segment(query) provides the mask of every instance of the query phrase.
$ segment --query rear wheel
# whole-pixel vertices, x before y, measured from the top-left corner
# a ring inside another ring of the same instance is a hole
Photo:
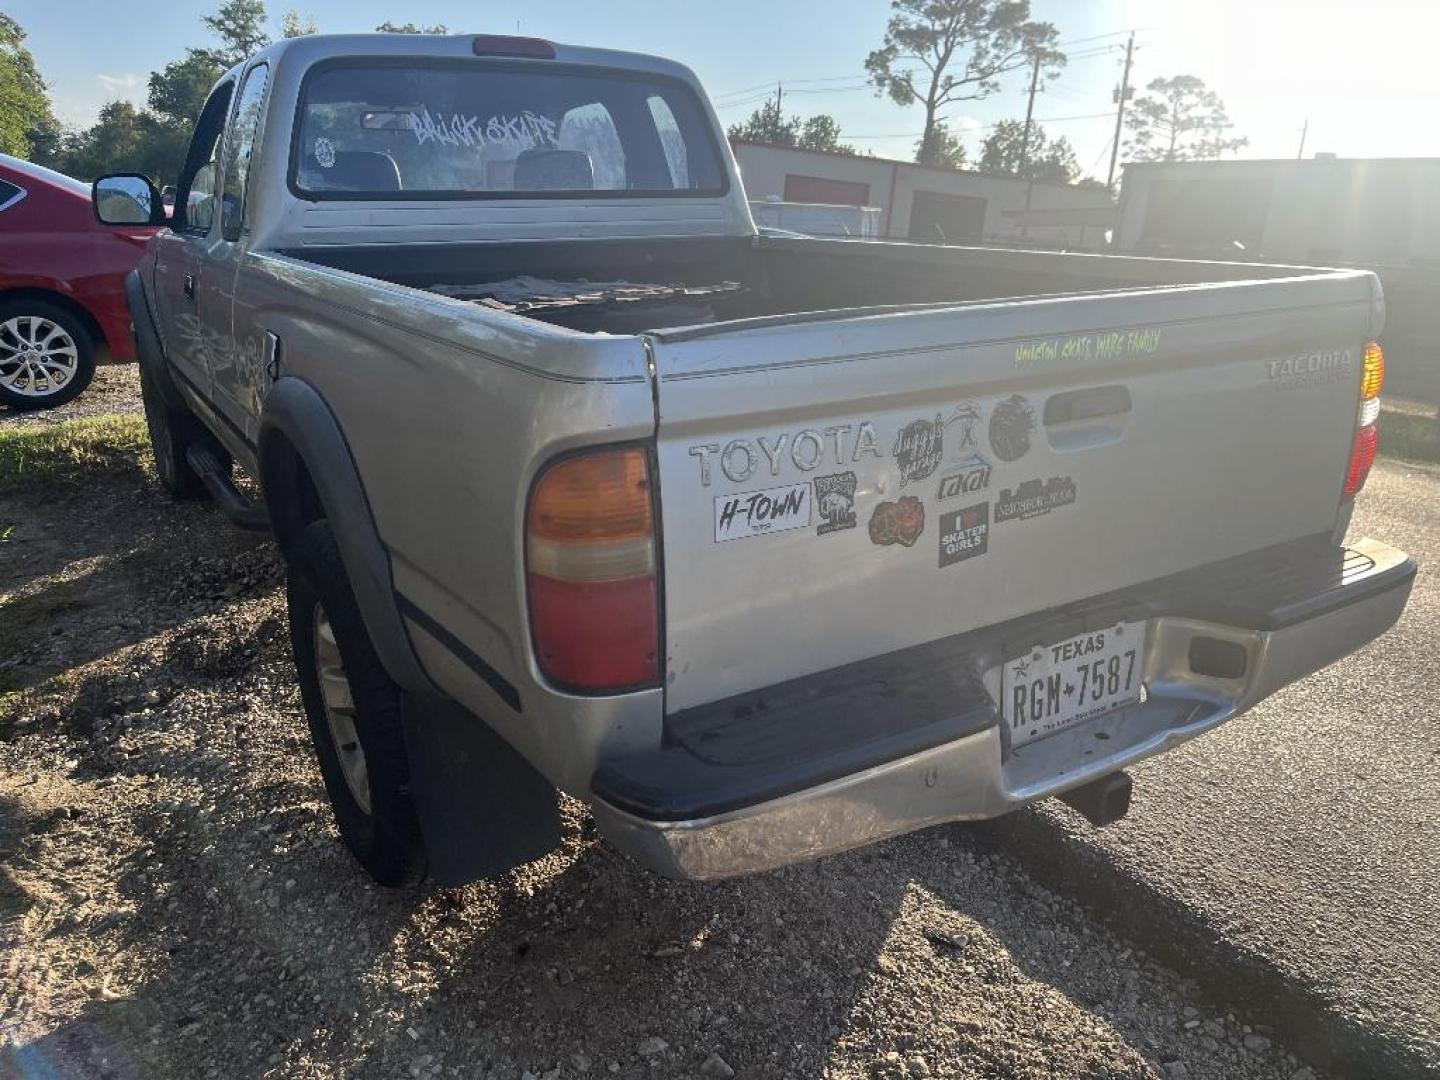
[[[79,319],[64,309],[41,301],[17,300],[0,304],[0,403],[18,409],[40,409],[56,407],[74,399],[88,386],[94,374],[95,344],[89,332]]]
[[[317,757],[341,836],[349,850],[378,883],[393,886],[417,881],[424,873],[425,859],[418,819],[409,791],[410,773],[402,726],[402,692],[382,665],[366,630],[328,522],[306,525],[288,554],[287,590],[291,636],[303,700]]]

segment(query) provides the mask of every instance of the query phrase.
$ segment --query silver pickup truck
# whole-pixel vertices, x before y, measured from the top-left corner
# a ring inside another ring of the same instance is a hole
[[[558,840],[557,788],[585,802],[608,840],[662,874],[706,879],[775,867],[944,821],[987,818],[1056,795],[1103,824],[1128,806],[1126,766],[1192,739],[1383,633],[1401,614],[1416,570],[1410,557],[1376,540],[1345,541],[1352,503],[1375,456],[1383,301],[1369,272],[777,237],[758,233],[717,118],[689,69],[657,58],[503,37],[316,36],[276,43],[224,76],[199,117],[170,220],[128,284],[159,481],[177,498],[209,492],[238,523],[271,529],[286,562],[294,654],[319,761],[344,841],[378,881],[475,879],[539,856]],[[165,223],[160,196],[143,176],[117,174],[95,184],[102,219]]]

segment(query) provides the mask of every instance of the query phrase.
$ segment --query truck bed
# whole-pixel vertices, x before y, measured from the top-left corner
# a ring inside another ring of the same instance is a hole
[[[299,250],[287,254],[326,266],[462,299],[492,301],[491,306],[541,321],[590,332],[631,333],[754,318],[886,307],[903,307],[1265,279],[1323,273],[1316,270],[1248,264],[787,237],[733,238],[542,243],[372,249]],[[552,287],[531,297],[517,296],[517,282],[546,283]],[[591,293],[586,303],[554,303],[557,284],[572,296]]]

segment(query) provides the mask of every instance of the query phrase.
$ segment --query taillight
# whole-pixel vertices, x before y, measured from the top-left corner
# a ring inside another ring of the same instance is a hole
[[[527,520],[527,573],[532,639],[540,669],[549,679],[563,687],[584,692],[609,692],[655,685],[659,677],[659,622],[654,525],[648,455],[640,448],[597,450],[563,458],[545,469],[533,488]]]
[[[555,59],[555,48],[553,43],[543,39],[498,35],[478,35],[472,38],[472,52],[478,56],[493,56],[520,57],[551,60]]]
[[[1355,433],[1342,496],[1346,499],[1353,498],[1365,484],[1378,450],[1378,422],[1380,410],[1379,396],[1384,384],[1385,366],[1383,351],[1378,343],[1372,342],[1364,346],[1362,364],[1361,397],[1357,418],[1357,429]]]

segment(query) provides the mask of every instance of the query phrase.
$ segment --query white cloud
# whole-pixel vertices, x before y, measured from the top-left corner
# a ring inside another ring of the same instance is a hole
[[[129,98],[146,85],[146,77],[139,73],[125,73],[116,75],[99,73],[94,78],[111,98]]]

